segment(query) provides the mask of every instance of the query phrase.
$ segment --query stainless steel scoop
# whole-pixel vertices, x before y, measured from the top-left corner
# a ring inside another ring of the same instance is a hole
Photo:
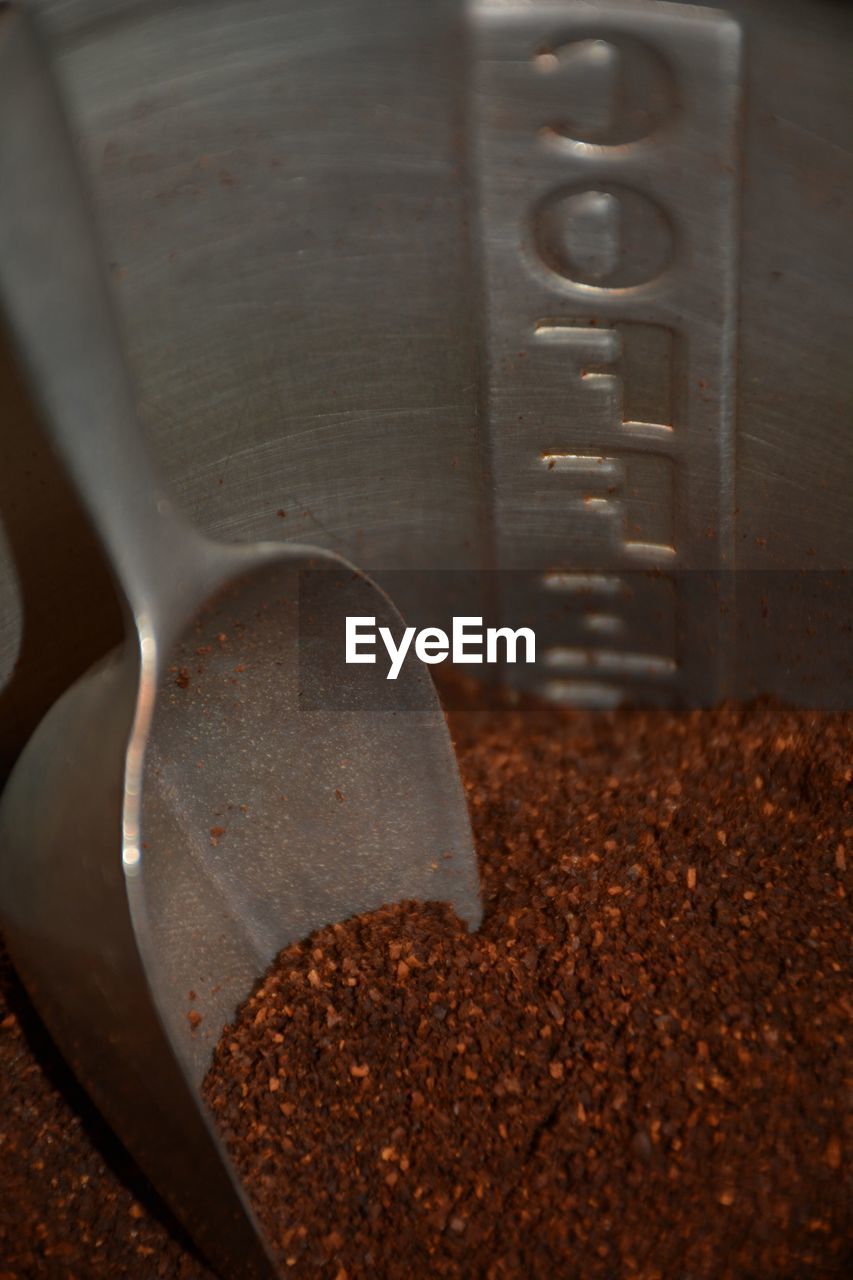
[[[33,736],[4,793],[0,815],[0,924],[14,961],[56,1040],[112,1125],[215,1268],[225,1277],[274,1275],[275,1265],[198,1095],[218,1031],[280,948],[326,923],[405,897],[448,900],[473,927],[480,919],[476,865],[463,795],[444,719],[425,672],[408,672],[395,709],[369,710],[344,679],[337,628],[343,613],[367,614],[388,625],[400,624],[392,605],[373,584],[326,551],[295,545],[228,546],[211,543],[185,524],[158,486],[144,452],[90,217],[52,78],[27,19],[18,9],[0,11],[6,77],[0,89],[0,297],[45,417],[45,425],[96,527],[127,605],[127,642],[61,697]]]

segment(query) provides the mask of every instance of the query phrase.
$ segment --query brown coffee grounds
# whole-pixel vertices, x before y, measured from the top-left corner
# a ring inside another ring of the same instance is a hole
[[[453,724],[480,851],[488,918],[472,937],[441,907],[406,904],[327,930],[285,953],[223,1036],[205,1089],[268,1230],[295,1276],[318,1277],[641,1277],[668,1280],[815,1280],[849,1273],[850,1223],[842,1126],[849,1009],[849,926],[844,888],[853,832],[850,797],[853,718],[788,711],[764,703],[685,715],[633,712],[598,715],[525,709],[453,714]],[[0,1000],[0,1279],[202,1278],[209,1273],[169,1235],[156,1202],[72,1083],[8,974]]]
[[[669,1280],[762,1277],[794,1280],[850,1274],[850,1216],[842,1176],[843,1082],[849,1008],[846,858],[852,833],[850,717],[796,713],[765,703],[682,715],[642,712],[597,715],[528,708],[453,717],[481,859],[488,916],[473,937],[442,906],[406,903],[324,930],[281,956],[221,1039],[204,1091],[288,1274],[310,1277],[504,1277],[560,1280],[631,1276]]]
[[[84,1095],[35,1016],[0,949],[0,1280],[123,1280],[132,1277],[147,1280],[213,1280],[208,1272],[168,1229],[165,1211]]]

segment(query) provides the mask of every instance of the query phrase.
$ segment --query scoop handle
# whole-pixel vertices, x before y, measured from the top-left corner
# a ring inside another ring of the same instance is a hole
[[[125,597],[138,621],[156,629],[158,618],[196,594],[195,588],[204,574],[206,541],[175,512],[153,471],[140,430],[113,303],[86,190],[51,65],[30,16],[21,5],[0,5],[0,281],[0,304],[42,416],[46,430],[99,534]]]

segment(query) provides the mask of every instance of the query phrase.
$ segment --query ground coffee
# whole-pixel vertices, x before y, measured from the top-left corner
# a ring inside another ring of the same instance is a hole
[[[164,1210],[78,1086],[40,1024],[0,950],[0,1280],[162,1280],[214,1280],[180,1241]]]
[[[683,715],[632,711],[597,715],[532,708],[453,713],[453,724],[480,852],[487,916],[480,934],[469,936],[443,907],[402,904],[329,929],[284,952],[220,1041],[204,1090],[288,1273],[310,1277],[506,1277],[814,1280],[849,1273],[851,1237],[842,1130],[849,1019],[848,919],[845,886],[853,825],[850,784],[853,718],[789,711],[765,702]],[[9,1014],[4,1025],[2,1199],[12,1207],[0,1240],[0,1276],[201,1276],[203,1272],[113,1173]]]
[[[850,721],[785,712],[767,704],[677,716],[639,712],[597,716],[530,708],[454,718],[482,864],[488,917],[479,935],[469,936],[444,907],[403,904],[330,929],[284,952],[218,1046],[205,1091],[269,1232],[295,1274],[337,1276],[644,1277],[810,1277],[843,1273],[842,1118],[848,920],[843,883],[850,830]]]

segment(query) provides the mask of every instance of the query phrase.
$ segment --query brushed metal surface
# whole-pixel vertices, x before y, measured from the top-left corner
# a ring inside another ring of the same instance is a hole
[[[125,642],[57,699],[24,749],[0,798],[0,933],[26,989],[81,1083],[205,1256],[223,1278],[274,1276],[276,1265],[199,1091],[219,1033],[280,950],[319,928],[398,900],[445,900],[474,928],[481,919],[479,879],[465,798],[445,718],[428,674],[420,663],[406,670],[391,712],[380,710],[341,660],[345,615],[368,615],[396,630],[403,622],[377,586],[334,553],[301,543],[216,543],[191,526],[164,493],[140,433],[109,285],[61,99],[36,29],[21,5],[0,3],[0,303],[57,453],[90,518],[124,603]],[[190,1001],[206,1032],[197,1036],[187,1016]]]
[[[307,538],[377,570],[415,565],[470,567],[494,562],[487,425],[488,395],[472,203],[470,96],[476,47],[466,9],[450,0],[211,0],[203,4],[177,0],[41,0],[85,147],[124,315],[148,438],[173,494],[207,532],[230,539]],[[851,279],[849,216],[853,90],[848,73],[853,13],[835,0],[734,0],[716,7],[741,33],[737,243],[737,343],[735,356],[733,548],[738,573],[730,671],[732,691],[770,690],[817,704],[837,701],[851,675],[844,653],[850,596],[840,572],[851,564]],[[48,466],[26,403],[5,389],[15,376],[5,369],[0,450],[0,745],[7,765],[53,695],[110,643],[115,608],[62,484]],[[658,50],[642,60],[627,102],[647,128],[672,102],[656,80]],[[568,26],[589,14],[612,24],[627,6],[565,2]],[[636,0],[636,23],[648,22],[657,5]],[[71,646],[56,644],[58,631],[70,631]],[[613,85],[626,82],[611,58]],[[692,5],[671,6],[686,21]]]
[[[589,701],[588,675],[608,702],[642,695],[649,681],[679,688],[685,698],[712,700],[729,692],[729,615],[690,590],[689,572],[734,569],[734,427],[741,71],[741,27],[722,12],[663,3],[567,6],[559,0],[534,3],[476,0],[471,9],[474,37],[471,134],[482,262],[489,428],[498,566],[532,570],[523,611],[535,617],[542,661],[526,684],[539,693],[565,701]],[[553,610],[554,572],[605,575],[603,589],[586,590],[583,608]],[[663,578],[672,584],[658,642],[646,634]],[[620,633],[611,639],[586,623],[601,611],[603,590]],[[718,633],[708,658],[707,631]]]

